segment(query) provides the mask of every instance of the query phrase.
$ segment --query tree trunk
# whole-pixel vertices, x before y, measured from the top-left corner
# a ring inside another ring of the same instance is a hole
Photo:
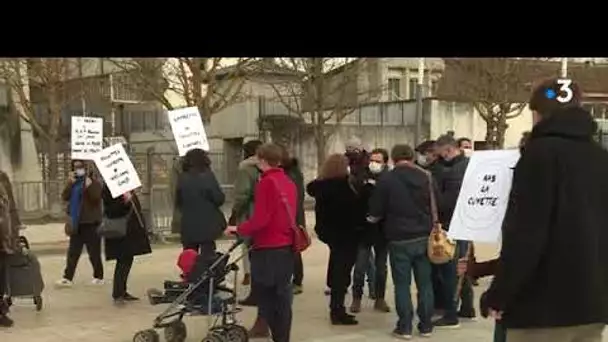
[[[315,125],[314,132],[314,137],[317,150],[316,152],[317,162],[317,175],[320,171],[322,166],[325,161],[326,157],[326,136],[322,124],[317,124],[319,125]]]
[[[490,149],[502,149],[504,146],[505,135],[508,125],[505,118],[501,119],[498,116],[489,118],[491,119],[486,121],[486,135],[485,140],[488,144]]]

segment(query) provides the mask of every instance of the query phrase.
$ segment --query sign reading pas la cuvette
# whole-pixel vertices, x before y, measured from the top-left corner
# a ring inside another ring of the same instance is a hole
[[[209,151],[209,144],[206,133],[200,113],[197,107],[187,107],[189,108],[184,108],[168,111],[168,117],[177,146],[179,155],[184,156],[189,150],[198,149]]]

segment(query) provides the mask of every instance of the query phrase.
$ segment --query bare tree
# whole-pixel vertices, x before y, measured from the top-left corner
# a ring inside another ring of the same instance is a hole
[[[245,79],[244,68],[250,58],[235,58],[232,67],[221,67],[229,59],[220,58],[178,57],[180,58],[133,58],[109,59],[114,66],[132,77],[133,84],[148,97],[158,101],[170,110],[175,109],[170,99],[171,95],[179,96],[187,106],[197,106],[204,121],[209,122],[212,115],[222,110],[243,98],[241,92]]]
[[[486,124],[487,130],[485,139],[488,144],[495,148],[503,148],[505,133],[508,127],[508,121],[520,115],[527,104],[531,82],[539,77],[539,62],[530,62],[524,59],[506,58],[450,58],[445,60],[445,72],[441,80],[438,91],[439,97],[472,103],[472,104]]]
[[[278,71],[292,75],[279,82],[270,82],[278,101],[287,108],[290,113],[310,124],[317,150],[317,166],[320,167],[326,157],[327,141],[334,132],[344,118],[355,111],[359,104],[367,102],[381,94],[381,87],[369,86],[370,82],[359,82],[360,77],[370,62],[366,59],[314,58],[277,58],[262,64],[266,71]],[[360,84],[368,84],[361,89]]]
[[[75,59],[65,58],[30,58],[24,59],[12,58],[0,59],[0,76],[9,88],[11,92],[16,114],[30,124],[35,134],[45,147],[49,157],[49,179],[58,179],[58,171],[57,156],[59,149],[60,128],[62,112],[69,102],[83,95],[82,93],[71,88],[69,80],[77,75],[79,62]],[[34,105],[39,105],[45,113],[36,113]]]

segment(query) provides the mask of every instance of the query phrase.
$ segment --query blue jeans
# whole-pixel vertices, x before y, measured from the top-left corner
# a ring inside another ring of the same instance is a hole
[[[376,279],[375,256],[370,246],[361,246],[358,251],[357,258],[353,273],[353,282],[352,289],[354,298],[363,298],[365,278],[367,277],[368,288],[370,296],[375,296],[375,285]]]
[[[506,342],[506,330],[505,328],[500,321],[496,321],[495,323],[494,334],[494,338],[493,342]]]
[[[451,321],[458,321],[458,301],[455,297],[458,285],[457,266],[458,260],[466,255],[468,245],[469,241],[457,241],[456,257],[448,263],[440,265],[435,265],[441,279],[442,288],[441,290],[444,300],[445,311],[444,318]],[[459,299],[462,303],[461,310],[466,311],[474,309],[473,302],[473,292],[471,280],[466,277],[463,282]]]
[[[412,270],[414,277],[418,293],[417,312],[420,322],[417,328],[423,333],[428,333],[432,331],[432,324],[431,319],[433,312],[433,292],[431,278],[431,265],[427,255],[427,245],[428,237],[418,239],[389,242],[388,247],[391,268],[395,292],[395,304],[397,313],[399,317],[397,324],[397,329],[401,332],[408,333],[412,333],[413,310],[413,306],[411,298],[411,292]]]

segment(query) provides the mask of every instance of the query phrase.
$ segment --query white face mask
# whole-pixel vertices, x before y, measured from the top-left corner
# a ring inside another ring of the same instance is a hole
[[[370,171],[375,174],[381,173],[383,169],[383,165],[381,163],[375,162],[370,162],[369,167]]]
[[[81,177],[83,177],[85,175],[86,171],[87,170],[83,169],[79,168],[80,169],[75,169],[75,172],[76,176]]]
[[[466,157],[470,157],[473,153],[474,151],[473,149],[465,148],[467,149],[463,149],[463,152]]]
[[[425,155],[421,154],[419,154],[417,158],[418,163],[421,165],[426,166],[427,164],[427,157]]]

